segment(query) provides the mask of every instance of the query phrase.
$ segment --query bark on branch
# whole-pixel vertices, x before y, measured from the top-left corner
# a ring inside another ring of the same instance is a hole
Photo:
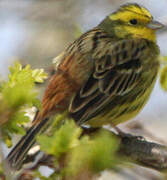
[[[129,157],[129,159],[134,161],[134,163],[137,163],[143,166],[149,167],[155,169],[159,171],[162,171],[167,170],[167,147],[156,143],[147,141],[139,138],[135,136],[130,136],[128,137],[124,136],[126,137],[121,137],[120,153],[128,157]]]

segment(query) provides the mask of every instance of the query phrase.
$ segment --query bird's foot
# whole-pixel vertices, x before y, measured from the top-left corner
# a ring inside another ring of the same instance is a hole
[[[121,138],[133,138],[137,140],[143,141],[146,139],[142,136],[139,136],[133,135],[129,133],[127,133],[123,131],[119,128],[117,126],[113,126],[113,127]]]

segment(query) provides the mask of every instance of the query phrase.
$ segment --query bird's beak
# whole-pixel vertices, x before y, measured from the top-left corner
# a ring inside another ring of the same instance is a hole
[[[154,30],[158,30],[163,28],[166,26],[161,23],[157,21],[151,21],[148,25],[147,23],[147,27]]]

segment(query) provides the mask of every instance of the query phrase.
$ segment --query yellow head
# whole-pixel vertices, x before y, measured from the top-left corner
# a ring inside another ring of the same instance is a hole
[[[102,27],[109,32],[115,33],[116,36],[120,38],[132,37],[141,38],[147,39],[151,41],[156,41],[156,30],[157,30],[163,27],[163,25],[156,21],[153,21],[153,18],[149,11],[145,8],[136,4],[127,4],[122,6],[117,10],[117,11],[109,15],[100,25]]]

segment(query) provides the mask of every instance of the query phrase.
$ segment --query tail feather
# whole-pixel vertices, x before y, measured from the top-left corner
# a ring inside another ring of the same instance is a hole
[[[6,160],[11,168],[15,170],[19,170],[20,169],[22,165],[26,155],[30,148],[34,145],[35,141],[35,139],[36,135],[42,132],[46,127],[49,122],[49,119],[47,118],[46,118],[40,122],[40,123],[35,126],[33,126],[27,131],[26,135],[21,138],[21,139],[12,150],[7,157]]]

